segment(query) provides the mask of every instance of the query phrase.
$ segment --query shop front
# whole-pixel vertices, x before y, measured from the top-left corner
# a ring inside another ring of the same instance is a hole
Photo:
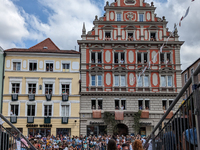
[[[87,136],[93,135],[98,136],[100,133],[102,135],[107,134],[106,130],[107,126],[103,124],[105,123],[104,122],[100,122],[90,121],[90,125],[87,125]]]
[[[71,135],[71,128],[57,128],[56,131],[56,135],[60,135],[58,136],[63,135],[61,136],[66,135],[68,136]]]
[[[42,137],[46,136],[51,135],[51,128],[28,128],[28,134],[31,134],[29,135],[35,137],[33,136],[38,135],[38,132]]]

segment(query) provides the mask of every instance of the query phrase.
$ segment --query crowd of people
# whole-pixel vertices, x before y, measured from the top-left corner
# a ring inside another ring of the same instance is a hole
[[[80,137],[74,136],[71,137],[66,135],[56,135],[58,136],[50,135],[42,137],[38,132],[38,135],[34,136],[34,137],[30,135],[27,137],[28,139],[33,145],[36,149],[41,150],[152,150],[151,143],[151,141],[148,145],[148,148],[144,149],[143,148],[144,145],[146,141],[146,139],[144,136],[143,139],[140,135],[134,136],[130,135],[124,136],[118,136],[105,135],[91,136],[87,136],[83,137],[82,134]]]

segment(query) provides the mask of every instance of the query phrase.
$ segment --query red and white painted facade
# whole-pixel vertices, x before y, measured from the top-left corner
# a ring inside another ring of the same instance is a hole
[[[171,32],[168,31],[167,22],[164,17],[160,18],[156,16],[153,3],[149,4],[145,3],[144,0],[116,0],[112,4],[106,3],[104,16],[99,18],[95,17],[93,29],[86,34],[85,25],[83,25],[82,40],[77,41],[80,46],[81,58],[81,97],[80,120],[80,134],[86,135],[87,133],[90,121],[102,122],[102,118],[96,119],[92,118],[92,104],[91,100],[95,100],[98,104],[98,100],[102,100],[102,109],[101,114],[105,111],[116,111],[115,108],[116,104],[115,100],[119,100],[120,106],[122,100],[125,101],[124,120],[118,122],[121,124],[125,124],[128,128],[128,133],[133,133],[132,124],[133,126],[133,118],[131,118],[133,112],[137,112],[139,108],[139,101],[142,101],[142,106],[144,110],[147,105],[145,104],[149,103],[149,117],[140,120],[143,124],[148,123],[146,130],[146,136],[150,133],[152,127],[155,126],[163,114],[163,106],[168,107],[182,87],[181,80],[180,48],[183,42],[178,40],[177,29],[174,33],[174,37],[169,38],[167,45],[164,45],[163,52],[155,56],[157,52],[159,52],[162,45],[167,39]],[[139,85],[138,81],[139,77],[138,76],[149,62],[151,60],[151,66],[145,71],[145,75],[141,77],[142,85]],[[102,76],[101,83],[98,87],[98,75]],[[95,87],[92,83],[92,76],[96,76],[94,82],[96,82]],[[128,41],[129,36],[133,36],[134,41]],[[119,85],[116,86],[115,79],[119,79]],[[156,41],[151,41],[151,36],[155,37]],[[105,40],[108,34],[111,40]],[[121,84],[122,80],[122,75],[125,83]],[[118,78],[114,76],[119,76]]]

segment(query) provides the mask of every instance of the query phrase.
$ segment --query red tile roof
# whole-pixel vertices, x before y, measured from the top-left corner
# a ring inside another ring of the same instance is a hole
[[[29,49],[18,48],[14,48],[5,50],[5,52],[23,52],[38,53],[57,53],[72,54],[80,54],[80,52],[73,50],[60,50],[53,42],[50,38],[48,38],[43,41],[39,43],[34,46],[29,48]]]

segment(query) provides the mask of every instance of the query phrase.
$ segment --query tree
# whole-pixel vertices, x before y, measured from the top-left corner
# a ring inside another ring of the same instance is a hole
[[[139,110],[139,111],[133,114],[134,119],[134,123],[133,127],[135,131],[135,134],[138,134],[140,129],[140,122],[141,114],[141,110]]]

